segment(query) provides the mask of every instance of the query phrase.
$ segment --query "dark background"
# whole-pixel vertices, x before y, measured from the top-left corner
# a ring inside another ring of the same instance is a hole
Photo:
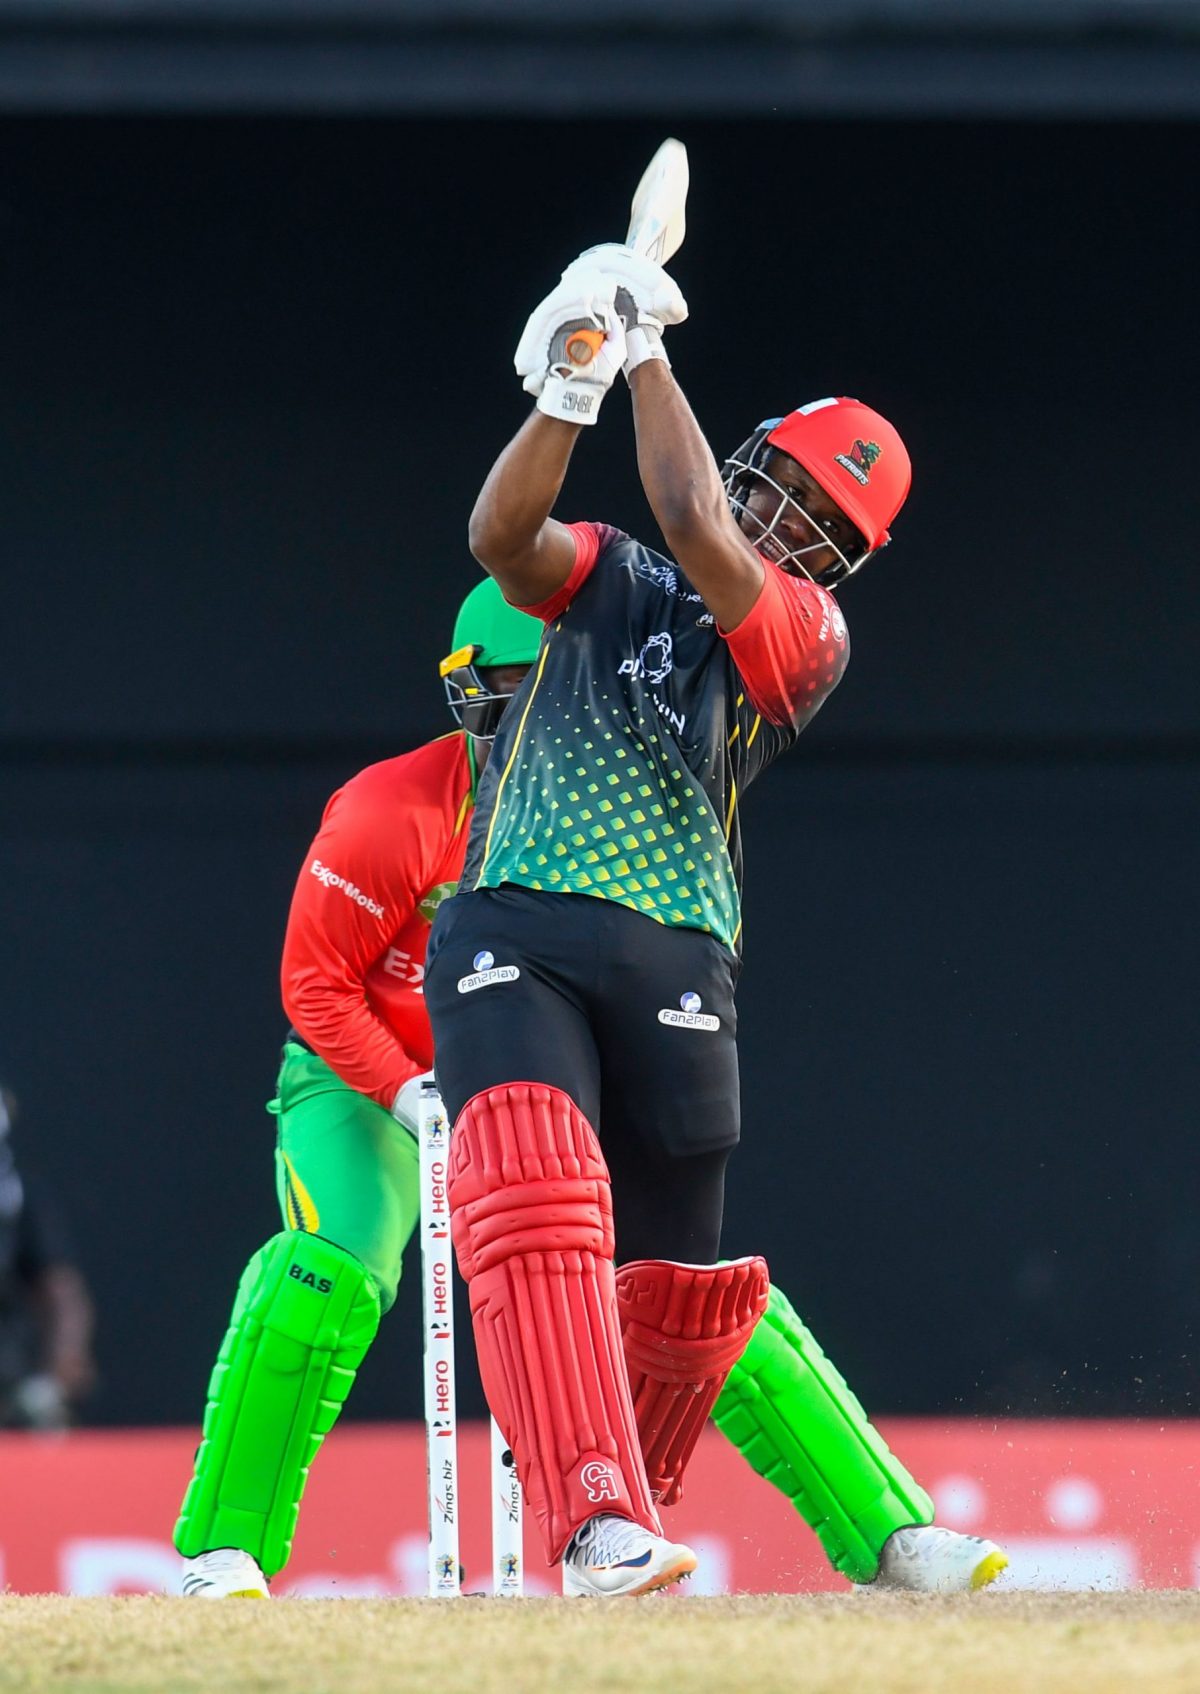
[[[667,126],[689,144],[693,185],[687,242],[675,266],[693,318],[670,336],[676,369],[719,453],[764,416],[833,391],[860,395],[894,418],[911,447],[916,482],[891,548],[841,594],[856,654],[845,683],[810,733],[746,803],[746,969],[740,994],[745,1134],[729,1183],[726,1250],[758,1250],[871,1409],[1194,1412],[1197,1275],[1194,899],[1200,729],[1195,469],[1200,452],[1193,268],[1195,128],[1187,122],[803,119],[751,119],[11,115],[0,121],[0,533],[5,569],[0,625],[0,1067],[25,1100],[24,1159],[54,1179],[101,1307],[99,1422],[193,1421],[240,1266],[275,1225],[268,1098],[282,1029],[275,972],[291,884],[326,797],[352,770],[446,728],[435,667],[474,569],[465,547],[466,512],[491,457],[525,414],[509,360],[526,313],[581,245],[620,234],[630,189]],[[624,393],[581,444],[560,515],[605,518],[657,539],[637,486]],[[418,1278],[411,1263],[351,1415],[419,1414]]]

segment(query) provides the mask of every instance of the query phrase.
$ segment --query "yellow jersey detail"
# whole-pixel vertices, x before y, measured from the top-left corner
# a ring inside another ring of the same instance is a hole
[[[534,684],[525,705],[509,758],[498,783],[491,817],[482,855],[481,874],[486,868],[491,848],[492,838],[500,812],[500,798],[517,757],[526,723],[543,674],[550,645],[549,640],[544,640]]]

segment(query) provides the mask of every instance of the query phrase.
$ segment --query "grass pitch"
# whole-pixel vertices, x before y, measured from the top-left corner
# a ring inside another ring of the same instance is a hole
[[[572,1694],[738,1694],[1106,1694],[1153,1688],[1156,1694],[1195,1694],[1200,1688],[1200,1592],[1036,1596],[998,1593],[948,1601],[866,1595],[595,1602],[287,1600],[272,1602],[0,1597],[0,1690],[69,1691],[73,1694],[194,1694]]]

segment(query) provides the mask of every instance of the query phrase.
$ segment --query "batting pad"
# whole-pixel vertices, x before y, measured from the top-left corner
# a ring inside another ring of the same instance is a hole
[[[468,1102],[455,1124],[449,1158],[449,1191],[453,1236],[460,1271],[467,1282],[481,1376],[491,1410],[513,1453],[527,1502],[539,1524],[549,1561],[557,1561],[575,1529],[598,1512],[616,1512],[662,1534],[642,1464],[620,1335],[612,1258],[614,1243],[609,1176],[595,1133],[569,1095],[544,1085],[514,1083],[482,1092]]]
[[[930,1498],[889,1450],[860,1405],[782,1293],[772,1285],[766,1312],[730,1375],[713,1411],[714,1421],[756,1470],[787,1496],[818,1537],[831,1564],[854,1582],[871,1582],[877,1574],[881,1550],[888,1536],[899,1527],[931,1523],[935,1512]]]
[[[238,1548],[254,1557],[268,1577],[278,1572],[288,1559],[308,1469],[337,1418],[380,1321],[380,1301],[374,1283],[359,1260],[329,1241],[299,1231],[277,1234],[252,1258],[241,1280],[230,1324],[210,1380],[201,1445],[173,1540],[184,1557],[221,1547]]]
[[[616,1284],[626,1360],[642,1452],[653,1498],[662,1506],[675,1505],[681,1497],[684,1469],[732,1366],[740,1357],[767,1304],[769,1281],[766,1262],[758,1256],[713,1266],[695,1266],[666,1261],[634,1261],[619,1268]]]

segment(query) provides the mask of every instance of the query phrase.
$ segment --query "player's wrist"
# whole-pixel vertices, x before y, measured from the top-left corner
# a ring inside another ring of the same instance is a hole
[[[636,324],[626,332],[626,358],[623,368],[627,381],[633,371],[648,362],[660,362],[670,369],[670,361],[665,350],[661,328],[651,324]]]

